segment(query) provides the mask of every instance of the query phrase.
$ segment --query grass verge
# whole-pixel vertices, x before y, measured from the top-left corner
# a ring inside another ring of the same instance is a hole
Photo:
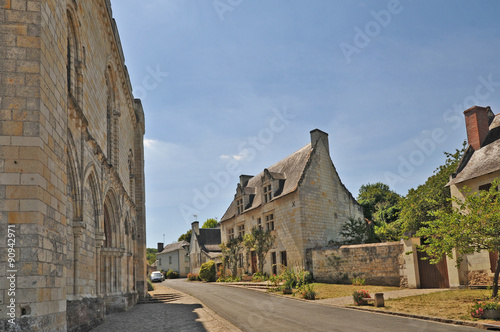
[[[373,309],[384,311],[389,311],[407,313],[419,315],[444,318],[448,319],[474,321],[489,322],[486,320],[472,318],[469,312],[471,306],[477,301],[488,301],[491,294],[491,290],[472,289],[458,289],[422,295],[395,299],[389,299],[385,301],[385,307]]]
[[[337,284],[314,283],[314,289],[317,293],[316,299],[323,299],[350,296],[354,293],[354,291],[362,289],[367,290],[371,294],[379,292],[384,292],[402,289],[398,287],[374,286],[368,285],[360,286]]]

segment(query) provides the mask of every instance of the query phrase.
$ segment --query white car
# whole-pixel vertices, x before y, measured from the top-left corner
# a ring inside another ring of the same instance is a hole
[[[163,273],[162,273],[159,271],[155,271],[151,273],[150,278],[152,282],[160,282],[164,281],[164,278]]]

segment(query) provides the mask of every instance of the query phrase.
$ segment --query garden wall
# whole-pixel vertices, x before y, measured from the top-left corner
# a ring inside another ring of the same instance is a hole
[[[345,245],[338,247],[313,248],[307,250],[306,259],[306,267],[313,275],[316,280],[320,282],[341,283],[350,283],[352,278],[359,277],[365,279],[366,284],[375,285],[398,286],[406,286],[407,282],[405,265],[404,244],[400,242],[383,243],[354,245]]]

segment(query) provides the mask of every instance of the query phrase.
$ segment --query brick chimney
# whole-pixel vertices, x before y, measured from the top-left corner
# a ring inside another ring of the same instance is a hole
[[[482,143],[486,137],[489,131],[489,125],[490,113],[493,114],[489,106],[487,107],[474,106],[464,111],[466,126],[468,143],[475,150],[480,149]]]
[[[157,243],[157,252],[160,253],[163,251],[164,247],[164,243]]]
[[[318,140],[321,140],[325,146],[327,150],[328,153],[330,153],[329,149],[328,134],[318,129],[313,129],[315,130],[310,131],[311,139],[311,145],[314,146]]]

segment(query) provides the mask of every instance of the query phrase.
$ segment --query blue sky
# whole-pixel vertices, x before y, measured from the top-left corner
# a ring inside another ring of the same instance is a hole
[[[320,0],[312,1],[284,0],[269,1],[225,0],[208,1],[156,0],[141,1],[115,0],[112,4],[135,96],[142,99],[146,117],[145,153],[146,175],[147,245],[155,248],[157,242],[172,242],[189,229],[195,213],[200,221],[215,217],[220,219],[232,200],[240,174],[254,175],[307,144],[310,130],[318,128],[329,134],[331,156],[342,181],[356,198],[360,185],[382,181],[401,195],[423,183],[444,160],[443,151],[451,152],[460,147],[466,135],[462,111],[473,105],[491,106],[494,113],[500,113],[500,1],[390,1]]]

